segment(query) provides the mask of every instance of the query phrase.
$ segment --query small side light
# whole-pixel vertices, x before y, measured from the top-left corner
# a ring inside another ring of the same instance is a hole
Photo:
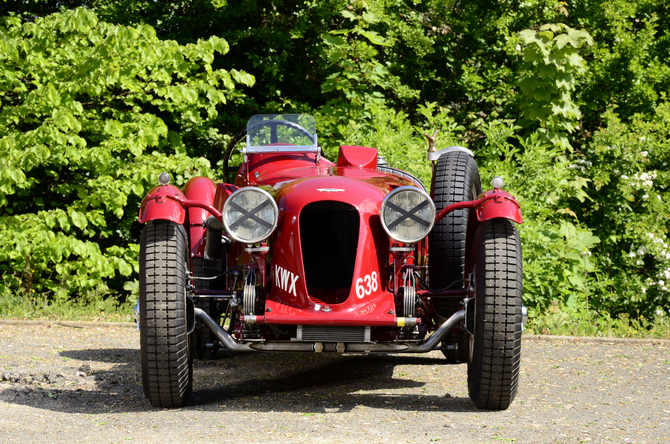
[[[505,184],[505,183],[502,177],[498,176],[496,176],[492,179],[491,184],[494,189],[498,189],[502,188]]]
[[[160,174],[158,180],[160,184],[164,186],[169,184],[170,182],[170,175],[166,172],[164,172]]]

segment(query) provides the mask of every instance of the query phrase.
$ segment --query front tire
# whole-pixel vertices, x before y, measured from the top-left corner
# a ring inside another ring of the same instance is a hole
[[[521,350],[522,318],[522,258],[519,234],[512,222],[505,219],[494,219],[483,222],[478,228],[473,242],[475,286],[475,316],[474,335],[471,340],[471,350],[468,366],[468,385],[470,398],[478,408],[492,410],[506,410],[514,399],[517,392]]]
[[[148,222],[142,233],[140,248],[140,344],[142,367],[142,380],[144,391],[152,406],[168,408],[185,406],[189,398],[192,390],[192,358],[190,351],[186,315],[186,290],[187,236],[183,226],[170,221],[157,220]]]

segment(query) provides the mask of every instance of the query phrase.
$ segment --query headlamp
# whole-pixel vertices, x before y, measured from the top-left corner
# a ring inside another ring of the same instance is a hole
[[[248,187],[235,191],[225,202],[222,213],[225,230],[232,238],[242,243],[251,244],[260,242],[268,238],[276,228],[278,217],[278,208],[274,199],[269,193],[261,189],[253,187]]]
[[[426,237],[432,229],[435,221],[436,211],[434,203],[427,193],[415,187],[406,186],[397,188],[387,195],[382,203],[380,214],[383,227],[390,237],[397,241],[405,243],[415,243]]]

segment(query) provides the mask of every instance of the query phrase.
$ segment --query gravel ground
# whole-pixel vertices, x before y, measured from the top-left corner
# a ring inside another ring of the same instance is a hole
[[[637,443],[670,442],[670,343],[614,343],[523,340],[520,386],[516,400],[506,412],[477,411],[467,395],[467,366],[447,365],[439,352],[421,355],[381,355],[377,356],[256,354],[227,357],[213,361],[196,361],[194,367],[194,390],[190,407],[172,410],[153,409],[146,401],[141,388],[138,331],[123,327],[88,327],[0,324],[0,442],[46,443],[117,443],[131,441],[143,443],[230,442],[343,443],[358,442],[379,443],[455,441],[463,443],[499,442],[548,443],[594,442]]]

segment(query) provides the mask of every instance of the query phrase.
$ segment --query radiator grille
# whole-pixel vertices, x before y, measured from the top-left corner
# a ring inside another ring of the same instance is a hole
[[[320,201],[305,206],[300,215],[300,236],[305,278],[310,298],[316,302],[330,304],[342,303],[347,299],[352,283],[356,257],[360,220],[359,214],[355,207],[345,203],[330,201]]]
[[[370,342],[370,327],[335,326],[316,326],[306,325],[304,326],[298,326],[298,340],[320,342]]]

